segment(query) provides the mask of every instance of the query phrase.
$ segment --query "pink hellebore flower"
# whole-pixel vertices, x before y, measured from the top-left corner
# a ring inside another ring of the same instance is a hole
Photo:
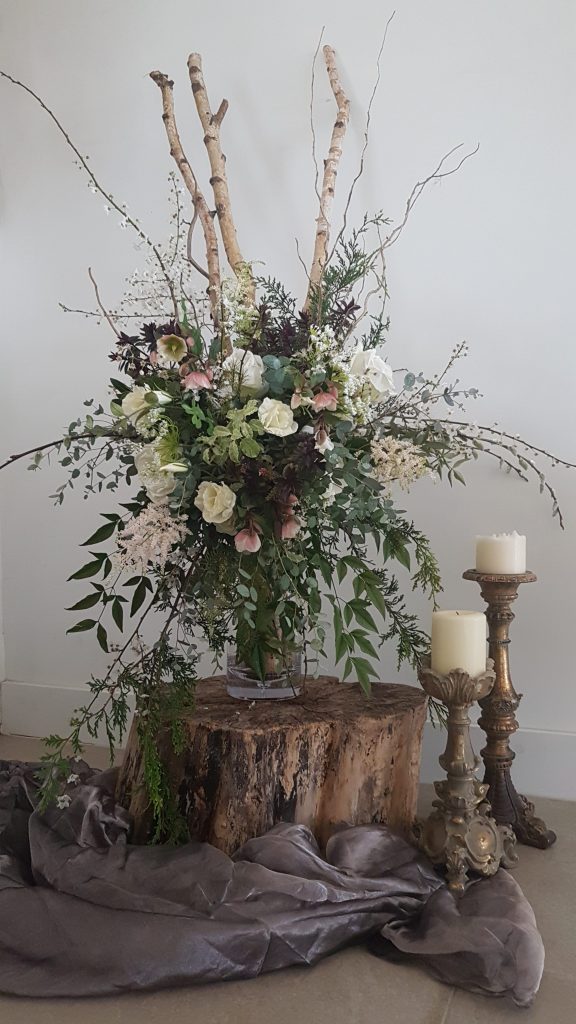
[[[318,412],[322,410],[326,410],[331,412],[336,411],[338,400],[338,392],[335,386],[331,385],[328,391],[322,391],[316,394],[312,401],[312,406],[315,411]]]
[[[299,532],[302,524],[300,519],[292,514],[286,518],[281,525],[281,530],[280,534],[282,540],[289,540],[295,538]]]
[[[183,383],[185,390],[191,390],[208,389],[212,388],[212,373],[209,369],[205,371],[192,371],[185,376]]]
[[[253,526],[240,530],[234,537],[235,548],[240,552],[255,553],[261,548],[261,542],[257,530]]]

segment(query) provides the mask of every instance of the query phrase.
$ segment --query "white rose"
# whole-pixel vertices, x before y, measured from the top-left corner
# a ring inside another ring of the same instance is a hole
[[[136,386],[130,392],[126,394],[121,403],[122,414],[134,423],[143,415],[150,411],[150,403],[147,397],[150,393],[148,388]]]
[[[158,455],[154,444],[150,444],[143,447],[134,457],[134,461],[143,486],[153,504],[162,503],[173,491],[176,485],[174,474],[166,471],[160,467]]]
[[[230,520],[236,501],[236,494],[225,484],[218,484],[213,482],[203,481],[199,486],[194,502],[195,506],[200,510],[205,521],[214,524],[223,524]]]
[[[258,412],[258,417],[266,432],[274,435],[283,437],[292,434],[298,430],[298,425],[294,419],[292,409],[284,403],[278,400],[269,398],[265,398],[260,405]]]
[[[380,401],[389,395],[396,393],[392,369],[379,353],[384,350],[372,349],[364,350],[360,347],[352,357],[350,364],[350,374],[364,379],[362,390],[367,392],[367,397],[374,402]]]
[[[143,416],[147,414],[155,406],[169,404],[172,400],[171,396],[164,392],[153,390],[145,386],[135,386],[123,399],[121,405],[122,414],[134,424]]]
[[[179,363],[186,355],[188,350],[185,340],[178,336],[172,334],[161,337],[157,342],[157,349],[158,361],[161,366],[168,367],[173,363]]]
[[[235,390],[242,388],[258,390],[262,388],[264,367],[262,359],[247,349],[233,348],[231,354],[223,361],[222,368],[228,375],[228,386]]]

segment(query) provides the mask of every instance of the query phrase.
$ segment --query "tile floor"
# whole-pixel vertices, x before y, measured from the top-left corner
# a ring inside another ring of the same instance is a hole
[[[509,1003],[457,991],[437,983],[417,967],[388,964],[359,948],[342,951],[311,969],[293,968],[253,980],[164,992],[99,999],[43,1001],[0,996],[0,1024],[171,1024],[335,1024],[499,1024],[522,1020],[529,1024],[572,1024],[576,1019],[576,803],[539,799],[536,810],[558,834],[558,842],[551,850],[543,851],[522,847],[516,876],[534,908],[546,948],[546,966],[542,985],[533,1008],[521,1011]],[[38,755],[39,741],[16,737],[0,737],[0,758],[35,759]],[[87,759],[94,765],[105,765],[105,751],[94,747]],[[427,786],[422,798],[426,804],[431,797]]]

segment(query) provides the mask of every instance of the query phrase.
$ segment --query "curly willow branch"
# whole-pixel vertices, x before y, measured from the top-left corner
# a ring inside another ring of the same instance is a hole
[[[96,189],[106,200],[109,205],[116,210],[151,250],[158,264],[167,286],[171,299],[175,315],[178,317],[178,307],[173,285],[163,258],[157,247],[146,234],[135,219],[131,217],[101,185],[91,169],[86,159],[78,149],[54,113],[32,89],[6,72],[0,69],[0,76],[22,89],[35,99],[40,106],[52,120],[77,158],[80,164]]]

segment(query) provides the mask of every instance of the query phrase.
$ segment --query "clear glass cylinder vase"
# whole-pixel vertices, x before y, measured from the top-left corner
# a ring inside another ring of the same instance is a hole
[[[242,700],[288,700],[299,696],[302,691],[302,656],[300,651],[291,653],[286,659],[277,659],[277,664],[271,664],[270,671],[266,673],[264,679],[259,679],[252,668],[238,661],[236,650],[232,649],[228,651],[226,671],[227,691],[231,697]]]

